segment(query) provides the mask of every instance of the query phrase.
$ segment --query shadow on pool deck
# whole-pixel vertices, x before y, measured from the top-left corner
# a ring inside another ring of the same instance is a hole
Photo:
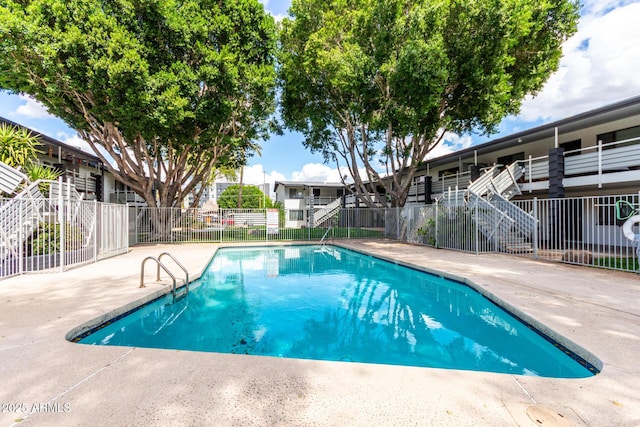
[[[169,249],[192,272],[202,271],[218,245],[206,244],[136,246],[127,254],[63,273],[28,275],[0,281],[0,405],[0,425],[10,425],[20,419],[19,425],[470,425],[541,425],[527,416],[527,408],[538,407],[537,416],[548,414],[542,425],[558,425],[558,420],[577,425],[640,425],[640,279],[638,275],[547,263],[504,255],[472,255],[383,240],[337,241],[340,245],[420,266],[444,271],[467,278],[597,356],[604,364],[602,373],[587,379],[556,379],[449,370],[136,348],[87,346],[65,341],[65,334],[81,324],[169,285],[151,283],[154,269],[147,268],[147,288],[138,288],[141,260]]]

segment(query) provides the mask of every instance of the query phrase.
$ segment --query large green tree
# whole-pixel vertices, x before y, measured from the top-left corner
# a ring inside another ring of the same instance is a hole
[[[284,20],[281,35],[281,53],[282,113],[286,126],[304,134],[304,144],[311,149],[321,151],[327,160],[349,168],[355,184],[350,188],[369,206],[384,198],[369,193],[380,186],[389,197],[391,206],[404,206],[412,179],[426,155],[441,141],[447,132],[464,133],[474,131],[492,132],[506,115],[517,113],[526,95],[535,94],[558,66],[563,42],[577,30],[578,2],[570,0],[294,0],[290,12],[293,18]],[[367,171],[362,176],[358,170],[363,167]]]
[[[76,130],[88,142],[118,180],[128,185],[152,206],[176,206],[201,182],[207,182],[218,167],[236,168],[247,161],[250,145],[268,134],[270,116],[274,108],[275,78],[274,58],[276,37],[274,21],[256,0],[164,0],[148,1],[126,0],[0,0],[0,87],[32,96]]]
[[[246,209],[251,209],[272,208],[273,204],[270,198],[265,195],[257,186],[251,185],[239,185],[235,184],[228,187],[221,193],[218,199],[218,204],[220,208],[227,209],[239,208]],[[238,207],[239,194],[242,194],[240,205]]]

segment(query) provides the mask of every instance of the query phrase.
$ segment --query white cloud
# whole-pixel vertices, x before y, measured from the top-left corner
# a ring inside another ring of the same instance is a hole
[[[277,22],[282,22],[284,18],[286,18],[290,16],[287,14],[279,14],[271,13],[276,23]]]
[[[280,22],[289,15],[282,13],[276,13],[269,9],[270,0],[259,0],[259,2],[263,4],[264,8],[267,13],[271,14],[276,22]]]
[[[330,167],[326,165],[318,163],[310,163],[304,165],[300,171],[294,171],[292,174],[292,181],[330,182],[335,183],[340,182],[340,172],[336,169]]]
[[[638,2],[638,0],[582,0],[582,11],[584,15],[586,13],[591,15],[600,16],[607,13],[612,10],[623,6],[632,4]]]
[[[261,185],[264,183],[269,183],[270,192],[269,196],[273,199],[274,191],[275,181],[284,181],[286,176],[276,171],[274,171],[267,173],[262,164],[255,164],[257,165],[247,166],[244,168],[243,179],[244,184]]]
[[[304,165],[300,171],[293,171],[290,181],[307,182],[337,183],[341,183],[341,176],[345,178],[345,183],[351,183],[354,181],[347,166],[342,166],[339,170],[320,163],[309,163]],[[368,178],[366,170],[364,167],[359,167],[358,170],[361,179],[366,182]],[[378,171],[383,176],[384,176],[384,172]]]
[[[20,116],[24,116],[33,118],[44,119],[51,119],[56,118],[49,113],[44,105],[29,96],[23,95],[19,95],[19,98],[25,102],[25,103],[19,106],[12,115]]]
[[[640,94],[640,36],[637,30],[637,21],[640,16],[640,3],[627,1],[599,0],[587,1],[583,9],[578,31],[563,47],[564,55],[559,69],[550,79],[537,97],[525,101],[519,118],[528,121],[535,121],[541,119],[548,121],[566,117]]]
[[[88,153],[94,154],[94,153],[90,145],[76,134],[71,136],[65,133],[59,133],[57,136],[61,142],[73,147],[81,150]]]
[[[439,157],[471,147],[474,141],[472,137],[468,135],[461,136],[451,132],[446,132],[442,142],[432,149],[432,151],[427,154],[426,159],[431,159]]]

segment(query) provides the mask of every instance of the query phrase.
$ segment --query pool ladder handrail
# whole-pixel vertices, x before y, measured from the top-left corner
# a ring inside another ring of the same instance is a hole
[[[176,278],[167,267],[167,266],[160,261],[160,258],[165,255],[167,255],[185,272],[186,278],[185,276],[186,282],[185,280],[186,293],[190,292],[189,291],[189,277],[188,272],[184,266],[171,254],[167,252],[165,252],[156,257],[152,256],[148,256],[143,260],[141,265],[140,288],[145,287],[144,282],[144,270],[147,260],[154,260],[157,265],[157,274],[156,281],[160,281],[160,269],[162,268],[171,278],[173,283],[172,290],[172,294],[175,299],[176,293],[177,280]]]
[[[189,274],[187,270],[175,257],[175,256],[168,252],[162,252],[158,257],[158,262],[164,255],[168,256],[182,269],[185,274],[185,281],[186,291],[188,294],[189,290]],[[157,279],[159,282],[160,276],[160,264],[158,264],[157,273]]]
[[[324,243],[325,238],[330,231],[331,231],[333,227],[329,227],[325,233],[324,234],[320,241],[320,243],[323,247],[326,243]]]

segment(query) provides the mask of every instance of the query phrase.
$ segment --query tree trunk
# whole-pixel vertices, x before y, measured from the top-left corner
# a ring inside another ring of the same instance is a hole
[[[240,180],[238,192],[238,197],[237,208],[240,209],[241,209],[242,205],[242,197],[243,181],[243,177],[244,167],[241,167],[240,172]]]

